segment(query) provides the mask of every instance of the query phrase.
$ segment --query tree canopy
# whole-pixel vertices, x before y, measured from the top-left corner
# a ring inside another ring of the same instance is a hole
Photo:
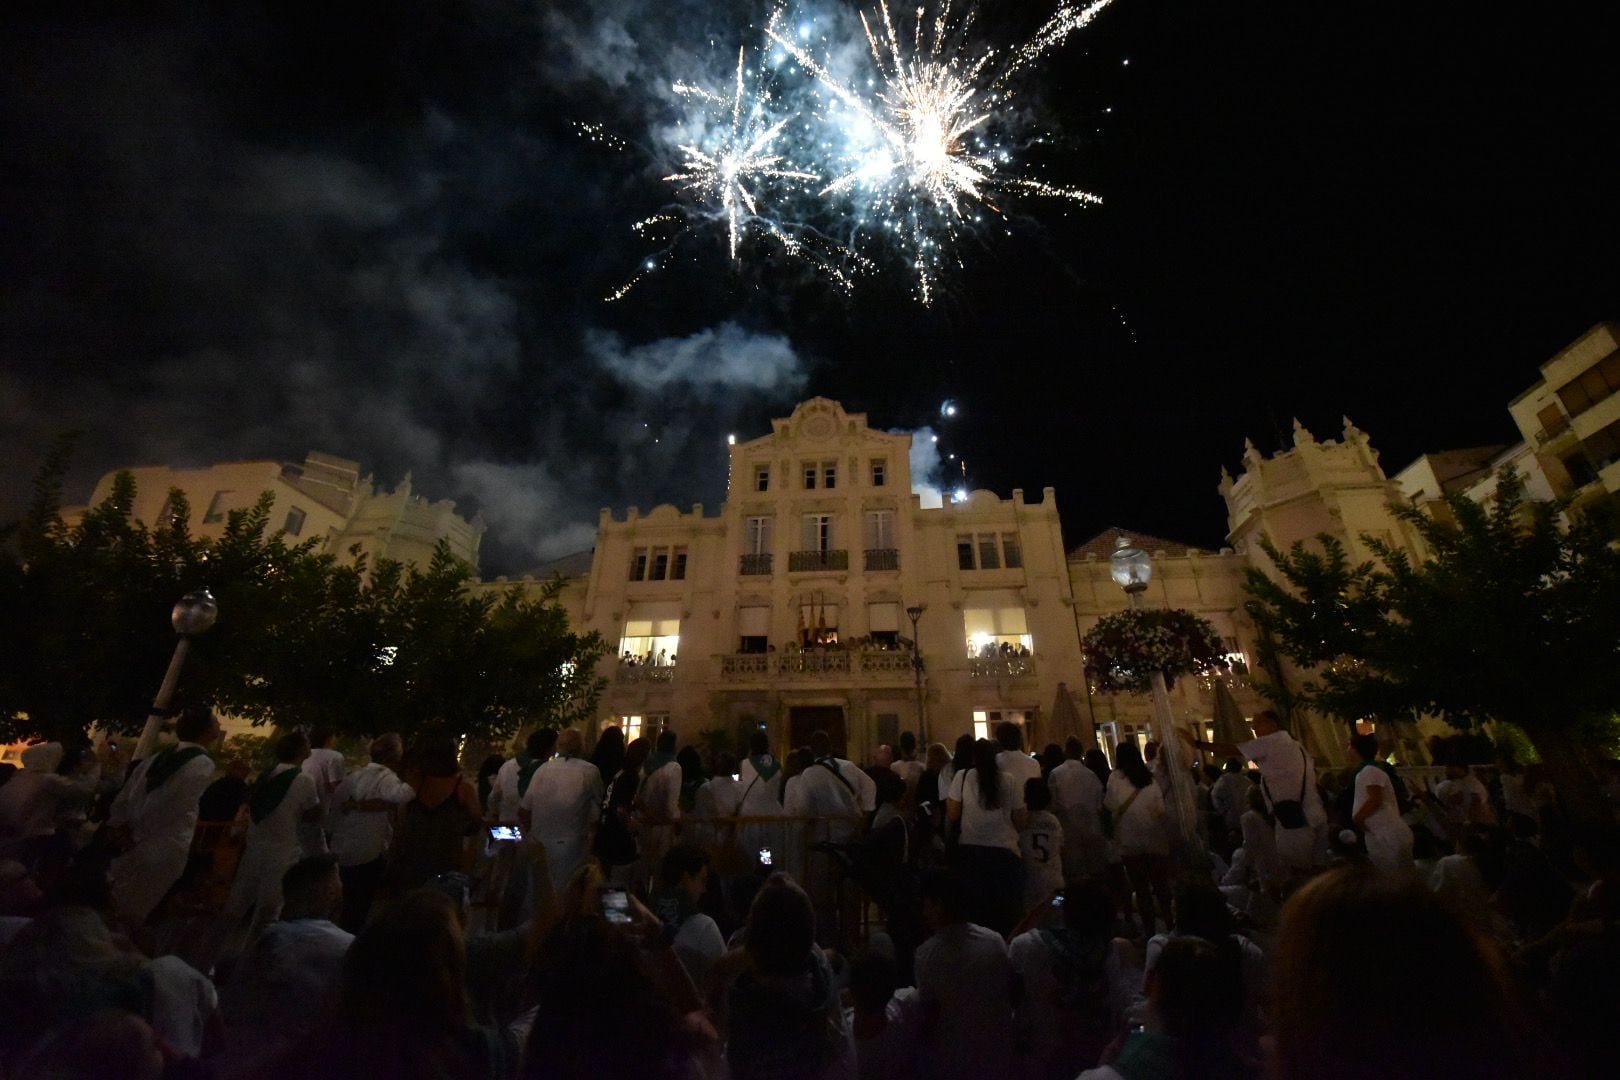
[[[433,729],[499,740],[535,722],[564,725],[590,717],[602,686],[593,669],[606,649],[597,634],[574,633],[558,600],[561,583],[499,591],[470,590],[472,572],[441,543],[427,566],[337,558],[314,539],[295,544],[268,528],[272,500],[268,492],[253,508],[232,512],[219,539],[192,537],[184,495],[171,491],[164,519],[151,526],[133,519],[134,480],[119,473],[110,496],[70,526],[59,513],[66,447],[55,450],[38,478],[28,515],[5,531],[0,567],[0,605],[9,613],[0,634],[0,739],[76,737],[96,722],[117,731],[141,725],[176,640],[167,620],[174,601],[193,588],[211,588],[222,612],[215,628],[195,639],[180,684],[180,699],[205,700],[257,724],[325,724],[352,736]]]

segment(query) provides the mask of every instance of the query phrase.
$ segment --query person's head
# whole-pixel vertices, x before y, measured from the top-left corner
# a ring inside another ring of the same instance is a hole
[[[945,767],[951,760],[949,751],[943,743],[936,742],[927,745],[925,765],[928,771],[937,772]]]
[[[897,804],[903,800],[906,794],[906,782],[890,768],[874,767],[869,773],[873,780],[876,788],[876,800],[879,805],[893,803]]]
[[[310,729],[309,739],[312,749],[320,749],[329,748],[334,738],[334,731],[328,725],[315,725]]]
[[[1069,736],[1065,741],[1063,749],[1065,760],[1083,760],[1086,752],[1082,741],[1076,736]]]
[[[1257,738],[1271,734],[1281,729],[1280,721],[1277,713],[1270,709],[1262,709],[1255,714],[1251,721],[1252,730]]]
[[[1143,756],[1146,762],[1151,763],[1155,762],[1158,756],[1160,747],[1158,741],[1149,739],[1143,746]]]
[[[72,1080],[83,1077],[94,1077],[98,1080],[160,1080],[166,1069],[165,1057],[156,1034],[148,1022],[130,1010],[108,1007],[60,1028],[28,1051],[15,1065],[14,1075],[31,1077],[37,1080]]]
[[[1521,1019],[1496,949],[1420,882],[1384,875],[1367,866],[1348,865],[1323,873],[1302,886],[1284,906],[1273,970],[1276,1046],[1273,1074],[1281,1080],[1304,1080],[1317,1077],[1359,1078],[1520,1075],[1517,1052],[1525,1049]],[[1424,994],[1419,1006],[1410,997],[1414,984],[1446,988],[1443,993]]]
[[[700,902],[707,888],[710,864],[709,857],[703,849],[691,844],[680,843],[673,846],[667,851],[659,867],[658,885],[667,892],[678,893],[694,907]]]
[[[327,852],[303,858],[287,870],[282,878],[283,906],[281,920],[316,919],[334,919],[341,906],[342,898],[342,882],[339,874],[337,857]]]
[[[1243,763],[1240,757],[1232,756],[1226,759],[1223,766],[1224,773],[1240,773],[1243,768]]]
[[[1025,781],[1024,791],[1026,807],[1032,813],[1048,810],[1052,803],[1051,789],[1047,780],[1040,777],[1032,777]]]
[[[556,751],[559,741],[559,733],[555,728],[541,727],[530,733],[525,740],[524,754],[532,760],[545,761]]]
[[[770,747],[768,733],[765,729],[756,729],[751,734],[749,740],[749,756],[759,757],[770,753]]]
[[[910,731],[901,732],[898,747],[900,758],[909,761],[915,759],[918,748],[918,740],[916,734]]]
[[[1376,735],[1368,733],[1360,733],[1352,736],[1349,742],[1350,749],[1363,763],[1370,763],[1376,760],[1378,753],[1378,741]]]
[[[1004,721],[997,724],[995,731],[996,742],[1001,749],[1014,752],[1021,750],[1023,745],[1023,735],[1021,727],[1017,724],[1010,721]]]
[[[683,781],[688,783],[703,780],[704,774],[702,756],[697,747],[689,744],[679,750],[676,756],[677,762],[681,768]]]
[[[1049,773],[1053,769],[1064,762],[1065,758],[1064,750],[1059,744],[1050,743],[1040,752],[1039,759],[1044,773]]]
[[[809,748],[814,758],[819,759],[829,756],[832,752],[831,738],[825,730],[817,730],[812,733],[809,740]]]
[[[981,739],[976,742],[973,748],[973,767],[980,804],[988,810],[1000,806],[1000,771],[997,764],[997,756],[999,752],[997,745],[989,740]]]
[[[1144,788],[1152,783],[1152,774],[1141,753],[1133,741],[1128,740],[1121,743],[1116,750],[1115,756],[1118,769],[1126,776],[1135,787]]]
[[[185,705],[176,720],[175,727],[176,735],[179,741],[208,746],[220,737],[222,730],[217,717],[211,707],[201,704]]]
[[[1106,779],[1111,771],[1106,753],[1099,747],[1093,747],[1085,752],[1084,759],[1086,766],[1102,779]]]
[[[404,746],[402,737],[397,733],[390,732],[380,736],[370,744],[369,755],[372,762],[391,767],[397,766],[403,758]],[[500,755],[491,755],[498,760]]]
[[[796,975],[803,971],[814,945],[815,917],[809,897],[789,876],[778,872],[769,877],[755,896],[750,907],[745,931],[744,948],[749,961],[758,973],[768,975]]]
[[[311,749],[307,736],[302,731],[292,731],[282,736],[276,743],[275,756],[278,764],[299,764],[308,757]]]
[[[953,767],[958,772],[962,772],[972,768],[975,742],[974,737],[970,734],[962,734],[956,741],[952,758]]]
[[[1240,966],[1232,963],[1216,945],[1197,937],[1171,936],[1152,969],[1146,974],[1145,987],[1151,1022],[1162,1033],[1178,1041],[1178,1050],[1196,1052],[1220,1046],[1240,1020],[1244,995]],[[1351,1026],[1351,1016],[1339,1016],[1337,1022]],[[1191,1076],[1200,1072],[1181,1070],[1176,1075]]]
[[[728,777],[737,773],[739,766],[736,758],[731,752],[721,751],[714,757],[715,775]]]
[[[1173,894],[1173,923],[1176,933],[1199,937],[1216,944],[1226,941],[1236,930],[1235,921],[1222,893],[1207,877],[1189,876],[1177,882]]]
[[[658,733],[656,740],[656,749],[659,754],[673,755],[676,750],[678,740],[675,730],[666,727]]]
[[[1467,765],[1453,762],[1445,765],[1445,774],[1448,779],[1458,780],[1468,776],[1471,770]]]
[[[561,756],[570,758],[579,757],[583,751],[583,734],[576,728],[565,728],[558,734],[555,743],[555,752]]]
[[[1082,879],[1065,885],[1063,892],[1063,923],[1068,930],[1085,939],[1095,940],[1110,937],[1117,917],[1117,906],[1112,892],[1101,882],[1094,879]]]
[[[644,737],[638,737],[627,744],[621,770],[633,775],[640,772],[652,750],[652,744],[650,740]]]
[[[338,1013],[348,1029],[393,1031],[422,1029],[433,1031],[465,1028],[470,1022],[470,1007],[465,984],[466,952],[460,915],[454,902],[441,891],[421,887],[384,906],[353,942],[344,959]]]
[[[895,757],[893,748],[888,744],[880,744],[874,752],[873,763],[878,768],[887,769],[893,764]]]
[[[593,760],[602,761],[611,758],[621,758],[625,745],[625,738],[622,728],[615,725],[603,729],[597,740],[592,753]]]
[[[895,960],[883,952],[868,950],[857,957],[850,966],[849,987],[855,1010],[864,1014],[882,1014],[898,987],[898,974]]]
[[[965,920],[967,907],[966,888],[960,876],[950,869],[935,868],[924,872],[919,887],[919,893],[925,922],[931,930],[937,930]]]
[[[459,775],[460,769],[457,741],[452,735],[439,733],[420,736],[413,749],[416,767],[427,777],[442,778]]]

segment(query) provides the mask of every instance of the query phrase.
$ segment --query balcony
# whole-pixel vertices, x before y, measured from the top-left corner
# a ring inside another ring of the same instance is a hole
[[[740,558],[740,575],[747,576],[768,576],[772,574],[773,555],[769,553],[761,553],[759,554],[743,554]]]
[[[911,652],[894,649],[813,649],[801,652],[732,654],[720,656],[721,679],[730,682],[763,681],[774,679],[835,679],[900,681],[912,679],[913,665]]]
[[[672,662],[662,664],[632,663],[621,660],[616,667],[613,682],[618,683],[669,683],[673,680],[676,665]]]
[[[723,679],[746,679],[764,677],[770,673],[772,656],[763,653],[725,655],[721,657],[721,674]]]
[[[898,571],[898,549],[887,548],[885,549],[867,549],[864,553],[864,568],[867,572],[880,571]]]
[[[791,552],[789,558],[789,572],[799,572],[848,571],[848,550],[810,550]]]
[[[996,656],[983,658],[973,658],[969,660],[970,676],[976,679],[1031,678],[1036,675],[1033,656]]]

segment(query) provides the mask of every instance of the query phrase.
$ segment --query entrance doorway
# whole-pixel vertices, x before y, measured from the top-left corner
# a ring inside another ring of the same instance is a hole
[[[792,706],[789,710],[789,727],[790,747],[796,748],[808,745],[812,733],[819,730],[826,732],[830,739],[834,753],[839,756],[847,756],[847,734],[843,707],[836,705]]]

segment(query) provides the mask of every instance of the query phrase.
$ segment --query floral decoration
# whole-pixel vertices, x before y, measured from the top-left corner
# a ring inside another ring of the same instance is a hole
[[[1081,640],[1086,666],[1094,690],[1106,693],[1143,693],[1149,689],[1152,671],[1162,671],[1170,684],[1178,675],[1207,674],[1229,669],[1227,647],[1210,621],[1183,609],[1129,609],[1102,618]]]

